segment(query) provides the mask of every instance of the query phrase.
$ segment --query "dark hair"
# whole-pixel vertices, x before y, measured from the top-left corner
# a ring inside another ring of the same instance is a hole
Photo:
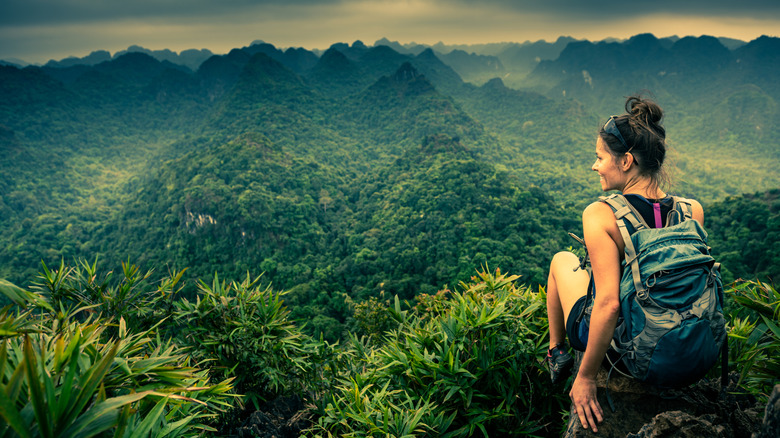
[[[615,135],[605,132],[603,125],[598,134],[606,144],[613,156],[618,157],[629,152],[633,155],[642,175],[650,177],[653,184],[657,186],[668,182],[668,176],[663,168],[663,164],[666,153],[665,130],[661,123],[663,116],[663,110],[653,101],[637,96],[630,96],[625,103],[626,114],[615,117],[615,125],[625,141],[626,147]]]

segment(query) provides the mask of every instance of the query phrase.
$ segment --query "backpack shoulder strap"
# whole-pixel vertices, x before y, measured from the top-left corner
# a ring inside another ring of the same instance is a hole
[[[603,202],[607,203],[612,209],[615,215],[618,227],[624,242],[625,264],[631,267],[632,274],[632,278],[638,298],[643,299],[647,296],[647,291],[642,282],[637,257],[638,256],[629,232],[627,226],[626,222],[630,222],[635,231],[639,230],[643,228],[647,228],[633,207],[627,201],[623,195],[619,194],[614,194],[609,196],[598,198]]]
[[[692,219],[692,205],[690,199],[674,196],[673,197],[673,207],[667,218],[667,224],[671,225],[680,223],[686,220]]]
[[[649,228],[639,213],[627,200],[622,194],[616,194],[618,193],[607,196],[598,197],[601,201],[607,203],[612,209],[618,222],[625,220],[629,222],[633,227],[634,231],[646,228]]]

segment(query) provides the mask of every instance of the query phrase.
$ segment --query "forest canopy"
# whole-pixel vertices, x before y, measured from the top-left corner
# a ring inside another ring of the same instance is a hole
[[[601,193],[590,169],[596,128],[606,115],[621,112],[624,96],[647,89],[664,108],[675,177],[671,193],[699,199],[704,205],[714,254],[722,259],[726,279],[777,279],[777,200],[780,121],[777,38],[762,38],[732,49],[712,50],[719,43],[707,37],[670,41],[643,35],[622,43],[573,43],[527,70],[523,80],[462,80],[488,75],[486,59],[447,56],[429,49],[403,53],[385,45],[336,44],[320,56],[304,50],[285,52],[263,43],[208,58],[195,70],[141,53],[128,53],[100,64],[17,68],[0,65],[0,277],[28,286],[43,263],[98,259],[113,267],[126,260],[163,271],[186,270],[192,280],[218,272],[232,277],[262,271],[264,282],[286,291],[295,316],[317,320],[321,330],[346,323],[344,296],[360,300],[385,293],[409,299],[469,279],[480,266],[516,273],[529,287],[546,283],[546,267],[555,252],[577,244],[566,233],[580,234],[580,210]],[[641,63],[593,64],[599,53],[629,60],[638,44],[653,48],[655,55]],[[697,46],[709,70],[679,58]]]

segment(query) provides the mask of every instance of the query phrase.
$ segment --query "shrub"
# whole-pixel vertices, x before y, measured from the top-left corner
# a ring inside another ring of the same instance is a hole
[[[173,303],[181,289],[180,281],[185,270],[174,272],[160,281],[156,286],[149,280],[153,271],[142,272],[138,266],[128,263],[121,263],[121,275],[115,276],[113,270],[101,275],[97,259],[92,264],[80,259],[74,267],[67,267],[63,260],[57,269],[50,269],[42,262],[42,272],[30,289],[47,302],[49,307],[63,314],[70,314],[82,319],[88,315],[98,314],[116,320],[123,319],[130,332],[143,331],[157,325],[159,321],[172,315]],[[114,325],[107,334],[116,337],[116,329]],[[82,312],[72,312],[77,308],[81,308]]]
[[[544,294],[513,286],[517,276],[506,276],[497,271],[492,274],[484,270],[445,300],[442,294],[412,310],[402,310],[397,297],[392,313],[399,327],[387,333],[383,342],[372,348],[353,341],[351,347],[355,352],[355,359],[364,364],[343,374],[335,391],[321,402],[319,423],[309,432],[318,436],[406,435],[456,437],[476,435],[509,435],[538,432],[550,419],[549,414],[558,412],[563,402],[560,397],[548,394],[541,362],[545,350],[546,308]],[[432,315],[418,309],[434,309]]]
[[[74,304],[69,312],[58,311],[56,316],[44,306],[34,311],[4,311],[0,316],[0,326],[24,329],[3,331],[0,352],[0,410],[3,423],[0,427],[0,436],[9,436],[12,430],[20,437],[90,437],[109,431],[116,437],[142,436],[195,436],[212,429],[204,423],[229,406],[229,393],[232,389],[229,379],[215,385],[210,384],[206,372],[190,365],[188,357],[179,347],[160,341],[151,330],[139,333],[129,333],[123,318],[117,322],[97,315],[83,316],[89,309]],[[34,298],[26,304],[46,303]],[[70,271],[64,271],[61,280],[66,281]],[[117,337],[106,335],[113,328]]]
[[[282,300],[283,293],[259,286],[259,277],[253,280],[248,275],[243,282],[223,282],[215,275],[211,284],[200,282],[198,294],[195,302],[183,299],[176,302],[175,316],[179,343],[193,347],[193,353],[203,360],[209,360],[211,373],[220,379],[235,377],[237,391],[257,409],[262,403],[279,395],[293,392],[302,393],[304,388],[310,384],[320,343],[307,336],[289,318],[289,313]]]
[[[388,330],[395,326],[389,311],[389,300],[381,300],[376,297],[370,297],[366,300],[355,302],[347,296],[346,302],[350,307],[353,313],[352,317],[354,321],[352,332],[359,336],[380,337]]]
[[[730,314],[729,347],[730,367],[740,372],[740,386],[744,386],[747,390],[765,401],[780,375],[780,294],[773,285],[759,281],[743,281],[737,283],[726,291],[740,307],[736,307]]]

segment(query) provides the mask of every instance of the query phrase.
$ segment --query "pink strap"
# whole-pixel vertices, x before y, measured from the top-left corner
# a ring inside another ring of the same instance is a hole
[[[658,203],[653,203],[654,214],[655,224],[655,228],[662,228],[663,226],[661,215],[661,211],[660,204]]]

